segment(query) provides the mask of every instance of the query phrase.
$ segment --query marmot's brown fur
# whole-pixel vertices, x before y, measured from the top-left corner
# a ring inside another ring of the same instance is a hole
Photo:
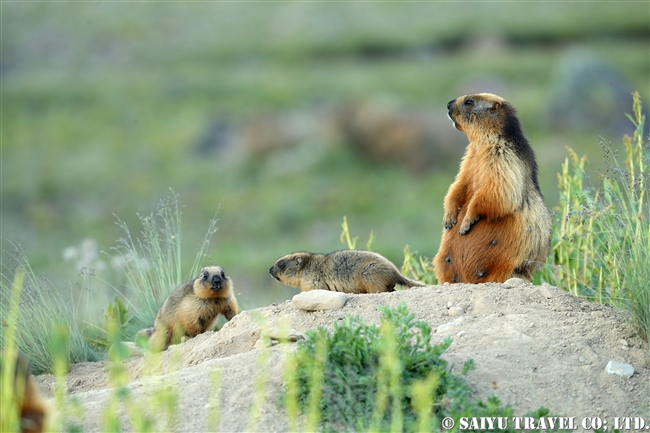
[[[49,407],[43,398],[33,377],[27,359],[20,353],[15,357],[14,372],[13,395],[15,399],[16,409],[20,419],[20,431],[24,433],[39,433],[44,431],[46,419],[49,412]],[[8,361],[5,359],[0,359],[0,366]],[[3,366],[6,368],[11,368],[11,364]]]
[[[549,253],[552,221],[538,184],[537,167],[534,153],[524,136],[514,108],[509,102],[493,94],[483,93],[460,97],[448,103],[448,114],[455,127],[467,135],[469,142],[458,173],[444,200],[443,233],[440,248],[433,262],[438,282],[465,283],[502,282],[512,277],[518,277],[530,281],[535,270],[544,263]]]
[[[187,282],[176,289],[169,295],[158,312],[153,327],[139,332],[145,335],[149,335],[150,347],[155,350],[163,350],[171,344],[179,342],[183,336],[193,337],[212,328],[219,314],[223,315],[228,320],[232,319],[238,312],[238,305],[234,294],[232,281],[230,277],[226,276],[222,268],[218,266],[210,266],[202,269],[198,277],[192,281]]]
[[[393,291],[396,284],[411,287],[425,285],[409,279],[401,274],[394,264],[384,257],[377,253],[367,251],[351,250],[343,250],[325,254],[314,254],[307,252],[296,252],[279,258],[269,270],[270,274],[279,281],[294,287],[299,287],[303,292],[317,289],[350,293],[373,293]]]

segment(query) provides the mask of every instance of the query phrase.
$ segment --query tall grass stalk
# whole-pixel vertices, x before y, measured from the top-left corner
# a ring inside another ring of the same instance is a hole
[[[218,431],[220,419],[220,399],[222,387],[222,375],[221,370],[217,367],[215,367],[211,370],[210,375],[211,391],[208,406],[209,408],[208,415],[207,431]]]
[[[573,293],[599,302],[622,307],[631,311],[642,335],[647,339],[650,334],[650,292],[647,286],[650,276],[650,203],[648,199],[648,190],[650,171],[650,142],[644,142],[643,134],[645,121],[638,92],[634,93],[633,116],[627,115],[636,127],[632,137],[625,135],[623,139],[625,157],[622,163],[618,151],[609,143],[601,139],[601,147],[606,170],[598,176],[601,183],[597,188],[589,188],[584,185],[584,173],[587,162],[585,157],[580,158],[570,149],[558,178],[560,193],[560,203],[557,208],[558,220],[555,225],[552,248],[552,263],[544,270],[543,277],[552,284],[565,288]]]
[[[321,398],[323,390],[324,376],[325,367],[327,362],[327,341],[323,334],[317,337],[315,345],[315,352],[311,372],[309,379],[309,393],[307,407],[307,414],[306,431],[316,431],[321,419]]]
[[[20,295],[23,288],[24,279],[24,275],[22,271],[18,270],[14,276],[10,297],[3,297],[3,303],[9,303],[9,310],[7,315],[3,314],[2,333],[2,355],[0,359],[0,364],[1,368],[0,375],[1,380],[0,391],[2,399],[0,403],[0,431],[5,432],[14,431],[18,431],[20,424],[19,416],[16,410],[17,404],[23,397],[25,390],[20,381],[14,382],[14,373],[16,365],[16,358],[17,354],[16,343],[16,331],[18,324],[19,307]]]
[[[171,189],[169,196],[159,202],[156,211],[147,216],[138,216],[142,225],[141,239],[133,236],[126,223],[118,218],[117,224],[126,234],[117,241],[117,245],[114,249],[120,258],[124,259],[121,266],[130,289],[129,296],[136,301],[128,301],[137,313],[140,321],[146,325],[152,324],[158,310],[170,292],[184,282],[197,275],[207,254],[212,235],[217,231],[216,224],[218,220],[216,216],[209,221],[207,232],[192,265],[187,274],[182,273],[181,247],[182,242],[181,227],[181,206],[178,195]]]

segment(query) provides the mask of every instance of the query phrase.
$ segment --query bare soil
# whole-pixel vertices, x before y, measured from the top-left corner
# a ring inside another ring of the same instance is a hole
[[[336,310],[307,312],[297,309],[291,301],[241,313],[216,332],[208,332],[170,348],[162,354],[164,366],[156,371],[149,368],[153,361],[147,357],[131,357],[125,364],[131,379],[129,388],[137,404],[144,404],[160,386],[175,386],[178,392],[178,418],[172,421],[177,431],[207,431],[209,415],[218,405],[220,431],[287,431],[289,427],[283,410],[277,404],[283,385],[282,376],[283,360],[294,343],[277,345],[267,349],[254,348],[263,328],[278,326],[281,320],[287,320],[291,328],[301,332],[320,326],[328,328],[348,315],[357,315],[366,323],[378,324],[380,315],[377,307],[383,305],[394,307],[403,302],[418,319],[426,321],[434,328],[455,321],[450,329],[434,333],[433,342],[438,343],[450,335],[454,340],[444,356],[458,373],[467,359],[473,358],[478,368],[467,375],[476,397],[484,400],[492,393],[514,408],[515,415],[522,415],[544,405],[555,415],[575,417],[578,425],[585,417],[600,417],[612,426],[614,417],[643,417],[650,424],[650,363],[647,344],[636,333],[627,316],[609,307],[585,301],[548,285],[536,286],[526,284],[515,287],[499,284],[446,284],[380,294],[351,295],[343,308]],[[67,392],[85,407],[84,431],[101,431],[108,399],[113,391],[109,386],[106,362],[74,364],[67,380]],[[634,366],[635,374],[630,378],[607,373],[604,368],[611,359]],[[263,402],[256,416],[250,416],[259,384],[265,384]],[[53,378],[44,374],[36,379],[47,396],[52,396]],[[212,372],[220,371],[221,387],[212,386]],[[126,428],[133,428],[127,422],[125,406],[118,410]]]

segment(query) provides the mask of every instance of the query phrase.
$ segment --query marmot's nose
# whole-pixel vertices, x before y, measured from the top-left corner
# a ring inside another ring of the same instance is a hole
[[[275,276],[274,273],[274,266],[273,266],[269,268],[269,273],[274,276]]]
[[[219,288],[221,287],[222,279],[219,275],[214,275],[212,278],[212,286],[215,288]]]
[[[450,109],[452,104],[454,101],[455,100],[452,100],[448,102],[447,107],[448,111]]]

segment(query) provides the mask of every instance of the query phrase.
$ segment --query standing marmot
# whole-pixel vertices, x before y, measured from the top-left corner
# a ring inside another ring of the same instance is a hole
[[[532,149],[523,135],[515,110],[511,104],[496,95],[484,93],[460,97],[448,103],[448,114],[455,127],[467,135],[469,142],[458,173],[444,200],[444,228],[440,248],[433,262],[438,282],[467,283],[502,282],[512,277],[517,277],[530,281],[535,270],[544,263],[549,253],[552,221],[538,184],[536,160]],[[451,229],[458,223],[457,229]]]
[[[393,291],[396,284],[412,287],[417,286],[424,286],[424,284],[411,280],[402,275],[393,263],[379,254],[374,252],[354,250],[343,250],[325,254],[314,254],[307,252],[297,252],[279,258],[269,270],[270,274],[280,282],[295,287],[299,287],[303,292],[317,289],[350,293],[373,293]]]
[[[150,345],[152,349],[158,351],[163,350],[171,344],[179,342],[183,336],[193,337],[212,328],[219,314],[223,315],[228,321],[238,313],[238,305],[234,295],[231,277],[226,276],[222,268],[218,266],[210,266],[202,269],[198,277],[192,281],[184,283],[169,295],[158,312],[153,327],[139,332],[150,337]]]

